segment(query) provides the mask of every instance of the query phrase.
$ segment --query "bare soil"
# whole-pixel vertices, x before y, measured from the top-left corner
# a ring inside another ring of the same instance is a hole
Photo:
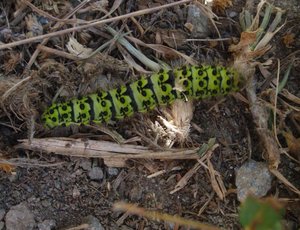
[[[211,224],[226,229],[241,229],[238,218],[238,202],[235,189],[235,171],[250,157],[258,161],[264,161],[258,138],[248,104],[231,95],[221,100],[202,101],[196,104],[189,141],[185,147],[199,146],[214,137],[219,146],[214,152],[211,160],[215,170],[219,172],[228,191],[224,200],[220,199],[213,190],[207,171],[202,167],[190,179],[184,188],[173,194],[170,194],[179,180],[196,164],[196,160],[128,160],[126,168],[113,168],[106,166],[101,159],[90,159],[70,157],[14,148],[20,139],[28,138],[30,126],[26,125],[26,120],[20,121],[15,114],[0,110],[0,159],[19,159],[19,164],[13,169],[15,175],[0,170],[0,208],[8,212],[11,207],[26,201],[38,224],[46,220],[53,220],[57,223],[55,229],[63,229],[73,227],[82,223],[84,217],[91,215],[97,217],[105,229],[176,229],[172,224],[149,220],[145,218],[129,215],[123,220],[123,213],[111,210],[114,202],[122,200],[152,210],[156,210]],[[37,42],[0,51],[1,59],[1,78],[8,80],[23,79],[32,74],[32,88],[28,89],[31,95],[40,99],[33,103],[36,113],[40,114],[67,78],[73,91],[66,96],[73,97],[82,81],[89,81],[99,75],[110,78],[122,73],[124,77],[120,81],[127,82],[130,71],[122,71],[98,66],[82,78],[75,62],[52,54],[40,54],[36,64],[25,71],[26,66],[37,46]],[[131,20],[111,24],[115,29],[125,25],[141,40],[146,43],[156,43],[156,31],[171,29],[185,33],[188,39],[191,35],[184,25],[187,11],[185,4],[137,17],[138,23]],[[272,49],[259,60],[263,62],[272,58],[273,63],[269,68],[270,73],[276,76],[277,64],[275,60],[279,59],[284,64],[285,58],[300,48],[300,3],[296,0],[290,1],[275,1],[273,4],[287,11],[284,17],[286,24],[271,42]],[[227,50],[230,42],[224,42],[224,50],[219,43],[215,46],[207,42],[195,42],[186,44],[179,44],[176,49],[200,61],[225,63],[230,61],[231,57]],[[29,6],[19,20],[13,18],[13,12],[21,7],[14,1],[1,5],[0,38],[3,43],[11,42],[5,30],[9,28],[8,23],[14,36],[28,31],[24,22],[26,16],[34,14]],[[290,229],[299,229],[300,225],[299,197],[288,189],[282,182],[274,178],[272,186],[267,195],[294,200],[287,205],[284,218]],[[224,11],[217,12],[221,23],[217,24],[221,37],[239,37],[241,30],[238,24],[238,15],[246,5],[245,1],[237,0]],[[67,128],[54,132],[46,131],[37,124],[35,137],[58,136],[83,136],[98,139],[108,139],[107,135],[95,130],[81,127],[73,129]],[[299,165],[282,153],[279,170],[295,187],[300,188],[300,180]],[[85,31],[76,37],[85,45],[94,49],[100,46],[108,34],[98,29]],[[122,2],[115,14],[120,15],[149,7],[163,5],[165,1],[129,1]],[[285,88],[300,99],[299,62],[292,69]],[[118,132],[128,139],[134,137],[133,124],[137,117],[112,124],[110,128]],[[45,70],[46,77],[42,75],[40,63],[46,63],[48,59],[52,59],[64,66],[69,71],[64,76],[60,69],[52,66]],[[103,12],[83,11],[79,17],[85,20],[99,19]],[[262,79],[261,73],[257,70],[258,94],[270,88]],[[57,41],[51,38],[48,46],[54,48],[63,45],[68,36],[64,35]],[[17,54],[22,54],[20,60],[10,70],[6,60]],[[49,8],[49,13],[60,19],[68,10],[58,4],[59,14]],[[96,167],[102,170],[103,176],[98,179],[91,179],[91,171]],[[282,41],[285,34],[294,34],[295,38],[289,47]],[[141,37],[136,27],[137,23],[149,30]],[[165,170],[164,174],[151,178],[146,177],[160,170]],[[37,8],[48,9],[39,1],[31,1]],[[110,54],[117,59],[123,59],[115,48]],[[154,51],[143,49],[144,54],[154,59]],[[217,34],[210,28],[208,38],[217,38]],[[153,111],[149,117],[156,117],[159,111]],[[45,80],[39,82],[34,79],[39,77]],[[287,147],[283,137],[279,140]],[[44,24],[44,34],[49,28]],[[73,8],[78,4],[70,1]],[[299,138],[300,134],[295,131],[295,137]],[[201,133],[195,126],[202,128]],[[49,76],[53,77],[58,76],[51,81]],[[172,148],[180,148],[179,144]],[[197,213],[204,207],[201,214]],[[45,20],[46,16],[38,19]]]

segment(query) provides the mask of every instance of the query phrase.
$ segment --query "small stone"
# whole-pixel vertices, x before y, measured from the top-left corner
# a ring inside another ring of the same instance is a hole
[[[99,167],[93,167],[88,173],[89,178],[92,180],[99,180],[103,179],[103,172],[101,168]]]
[[[208,19],[207,14],[204,13],[200,8],[193,4],[188,6],[188,12],[187,21],[185,26],[191,31],[192,35],[192,37],[205,38],[207,37],[209,33],[208,26]]]
[[[4,229],[4,222],[2,221],[0,221],[0,230]]]
[[[41,230],[50,230],[55,229],[56,225],[56,222],[53,220],[44,220],[43,222],[38,224],[38,229]]]
[[[6,213],[4,209],[0,209],[0,222],[4,217],[5,213]]]
[[[119,171],[117,168],[112,167],[108,167],[107,172],[109,176],[114,176],[118,175]]]
[[[233,18],[237,16],[239,14],[235,11],[230,11],[229,13],[229,17]]]
[[[74,199],[75,198],[76,198],[80,196],[80,192],[78,188],[75,186],[73,189],[72,195]]]
[[[237,196],[239,201],[241,201],[245,200],[247,196],[251,194],[259,198],[263,196],[268,192],[271,187],[272,177],[271,173],[270,173],[266,164],[262,162],[257,162],[253,160],[250,160],[242,165],[236,172],[236,176]]]
[[[91,215],[88,216],[83,219],[83,223],[88,224],[89,226],[89,227],[85,229],[90,230],[104,230],[103,226],[102,225],[97,218]]]
[[[28,230],[33,229],[36,224],[34,218],[33,214],[31,212],[28,208],[26,203],[24,202],[12,207],[11,208],[6,215],[5,218],[6,229],[9,230]]]

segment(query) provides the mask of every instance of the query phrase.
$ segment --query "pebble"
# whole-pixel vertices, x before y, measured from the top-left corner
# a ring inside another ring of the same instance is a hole
[[[56,225],[56,222],[53,220],[44,220],[43,222],[38,224],[38,229],[41,230],[50,230],[55,229]]]
[[[102,180],[103,178],[103,172],[101,168],[99,167],[93,167],[88,173],[89,178],[92,180]]]
[[[238,14],[238,13],[234,11],[230,11],[229,13],[229,17],[233,18],[237,16]]]
[[[0,209],[0,221],[3,219],[6,212],[5,213],[5,209]]]
[[[187,21],[186,25],[191,25],[191,27],[188,27],[191,29],[192,37],[205,38],[207,37],[209,33],[208,28],[208,18],[206,14],[198,7],[197,6],[192,4],[188,6],[188,12]]]
[[[72,193],[72,197],[74,198],[78,198],[80,196],[80,192],[78,188],[75,186],[73,189]]]
[[[248,195],[250,194],[255,196],[259,198],[263,196],[268,192],[271,187],[272,177],[271,173],[270,173],[266,164],[262,162],[257,162],[253,160],[249,160],[249,161],[243,164],[236,172],[236,176],[237,196],[239,201],[241,201],[245,200]]]
[[[83,219],[83,223],[85,223],[89,224],[89,227],[85,229],[90,230],[104,230],[104,228],[97,218],[91,215],[88,216]]]
[[[23,202],[18,205],[14,206],[12,206],[5,216],[5,221],[6,229],[9,230],[30,230],[34,228],[36,224],[34,218],[33,214],[31,212],[28,208],[26,202]]]
[[[119,171],[117,168],[112,167],[108,167],[107,170],[108,175],[110,176],[114,176],[118,175]]]

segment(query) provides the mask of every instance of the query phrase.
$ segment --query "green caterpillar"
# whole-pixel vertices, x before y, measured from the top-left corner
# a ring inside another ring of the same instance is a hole
[[[196,66],[185,66],[171,70],[163,69],[147,78],[143,76],[138,80],[130,84],[127,84],[118,88],[107,91],[102,91],[82,97],[75,98],[66,102],[53,104],[42,114],[42,122],[49,128],[60,126],[68,126],[72,124],[106,123],[110,121],[123,119],[130,116],[136,112],[146,112],[151,110],[158,106],[171,104],[176,99],[184,99],[188,98],[195,99],[202,99],[224,95],[239,90],[242,82],[242,78],[234,69],[221,66],[214,66],[206,65]]]

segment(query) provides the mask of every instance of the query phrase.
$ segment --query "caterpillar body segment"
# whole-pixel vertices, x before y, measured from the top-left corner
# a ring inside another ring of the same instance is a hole
[[[43,123],[49,128],[60,126],[68,126],[72,124],[88,124],[92,122],[97,124],[106,123],[113,120],[119,120],[130,116],[136,112],[146,112],[152,110],[158,106],[168,105],[177,99],[204,99],[216,96],[221,96],[239,90],[243,82],[242,78],[234,69],[221,66],[200,65],[202,66],[185,66],[172,70],[164,69],[152,75],[148,78],[142,77],[138,80],[132,83],[108,91],[104,91],[73,99],[69,101],[61,103],[54,103],[43,113],[42,118]]]
[[[136,111],[141,112],[145,112],[149,111],[153,109],[157,106],[157,101],[156,96],[154,93],[152,83],[149,79],[143,77],[137,81],[134,82],[129,85],[131,92],[135,92],[136,93],[132,93],[136,106]]]

